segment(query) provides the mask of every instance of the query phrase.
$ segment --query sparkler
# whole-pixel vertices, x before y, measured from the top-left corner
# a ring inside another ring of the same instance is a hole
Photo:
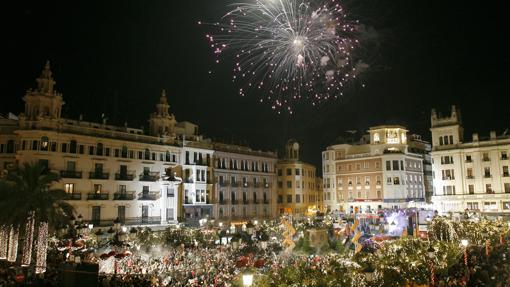
[[[240,84],[239,95],[244,96],[258,89],[261,102],[269,102],[274,110],[279,111],[286,110],[291,113],[293,105],[299,102],[309,102],[313,105],[342,96],[346,86],[369,66],[356,60],[355,51],[359,45],[358,36],[358,22],[349,20],[339,0],[248,0],[238,4],[217,23],[213,24],[215,32],[206,35],[210,46],[216,57],[216,63],[220,63],[223,55],[232,55],[234,60],[233,81]]]

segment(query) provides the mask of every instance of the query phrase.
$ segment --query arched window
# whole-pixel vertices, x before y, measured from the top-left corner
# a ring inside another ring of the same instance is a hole
[[[14,140],[9,140],[7,141],[6,152],[9,153],[14,153],[15,150],[14,145]]]
[[[150,160],[151,154],[149,149],[145,149],[144,158],[146,160]]]
[[[70,145],[69,152],[72,153],[76,153],[77,151],[77,144],[76,140],[72,140],[70,141]]]
[[[41,139],[41,150],[44,151],[48,151],[49,149],[49,140],[47,136],[43,136]]]
[[[374,143],[379,143],[380,141],[380,137],[379,133],[374,133]]]
[[[128,150],[127,146],[124,145],[121,150],[121,157],[123,158],[127,158],[128,154]]]
[[[104,147],[102,143],[98,143],[96,147],[96,155],[100,156],[104,155],[103,154]]]

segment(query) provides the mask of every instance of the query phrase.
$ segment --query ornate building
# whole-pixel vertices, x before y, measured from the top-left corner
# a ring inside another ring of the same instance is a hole
[[[316,169],[313,165],[300,161],[300,148],[299,143],[293,140],[289,140],[286,145],[285,150],[285,157],[277,162],[277,210],[278,214],[289,214],[302,216],[315,214],[319,209],[322,203],[322,194],[316,182]]]
[[[37,89],[28,90],[23,98],[25,102],[25,112],[17,116],[10,114],[6,117],[0,116],[0,170],[4,173],[19,164],[26,162],[40,162],[61,175],[62,179],[55,187],[67,191],[70,202],[85,220],[97,226],[109,226],[117,218],[126,225],[147,225],[162,226],[182,221],[192,225],[198,225],[199,220],[204,218],[213,219],[218,217],[224,220],[237,220],[258,217],[268,218],[275,215],[274,196],[274,186],[276,157],[274,153],[255,152],[247,147],[231,146],[214,143],[198,134],[198,126],[189,122],[177,122],[174,115],[170,113],[166,91],[162,91],[154,113],[150,115],[148,133],[140,129],[110,125],[104,120],[100,123],[66,119],[61,116],[63,96],[54,89],[56,83],[53,78],[48,62],[37,80]],[[220,175],[226,178],[238,178],[244,184],[235,189],[233,184],[227,191],[218,179]],[[225,160],[234,160],[235,166],[225,165]],[[230,199],[228,205],[222,204],[221,193],[225,200]],[[233,202],[230,195],[233,191],[236,195]],[[223,165],[212,165],[223,160]]]
[[[250,219],[263,219],[274,218],[276,214],[275,187],[276,180],[275,171],[277,156],[275,153],[268,152],[254,151],[247,147],[215,143],[214,150],[215,203],[214,215],[218,220],[233,223],[240,222]]]
[[[509,167],[510,137],[505,133],[498,136],[495,131],[491,131],[489,137],[481,138],[476,132],[472,136],[471,142],[465,139],[460,111],[452,105],[450,116],[443,116],[432,109],[431,118],[432,154],[434,181],[434,195],[432,199],[435,209],[442,213],[451,212],[463,212],[467,210],[479,212],[486,214],[510,214],[510,176]]]
[[[401,126],[378,126],[369,128],[368,134],[357,144],[339,144],[330,146],[322,153],[323,163],[324,191],[325,197],[324,204],[328,210],[350,213],[373,213],[380,209],[389,208],[396,208],[417,207],[425,200],[424,165],[426,150],[425,142],[413,143],[417,136],[407,137],[407,130]]]

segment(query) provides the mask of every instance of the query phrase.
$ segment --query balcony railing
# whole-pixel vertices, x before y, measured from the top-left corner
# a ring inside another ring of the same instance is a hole
[[[510,175],[510,173],[506,172],[504,172],[503,175],[503,177],[509,177]]]
[[[82,178],[82,172],[80,171],[65,170],[61,170],[60,173],[61,177],[64,178]]]
[[[109,173],[105,172],[98,171],[94,171],[89,173],[89,178],[92,179],[105,180],[109,179]]]
[[[134,178],[134,174],[132,173],[116,173],[115,176],[115,180],[126,181],[132,181]]]
[[[82,198],[82,197],[81,193],[70,193],[66,194],[66,199],[69,200],[81,200]]]
[[[234,205],[240,204],[242,202],[238,200],[231,200],[231,204]]]
[[[240,183],[238,182],[231,182],[230,186],[233,187],[239,187],[240,185]]]
[[[466,158],[465,163],[472,163],[473,162],[472,159],[467,159]]]
[[[486,162],[490,161],[490,158],[483,158],[482,161]]]
[[[109,194],[107,193],[88,193],[87,196],[87,200],[108,200],[109,198]]]
[[[114,193],[114,200],[133,200],[134,198],[134,192],[123,192],[119,193]]]
[[[502,155],[501,160],[508,160],[508,156],[503,156]]]
[[[269,204],[269,200],[265,199],[264,201],[263,199],[263,204]]]
[[[244,205],[248,205],[250,203],[249,200],[244,200],[242,201]]]
[[[149,173],[144,173],[140,174],[139,179],[141,181],[155,181],[159,180],[160,176],[159,172],[147,172]]]
[[[141,192],[138,196],[138,200],[157,200],[160,196],[160,192],[153,191],[151,192]]]
[[[490,178],[493,177],[489,174],[484,174],[484,178]]]
[[[161,224],[161,217],[159,216],[154,216],[150,217],[141,217],[121,218],[119,219],[120,223],[126,225],[157,225]],[[113,226],[114,224],[115,219],[93,219],[89,222],[91,223],[98,227],[104,227]]]
[[[262,187],[262,184],[258,182],[254,183],[253,182],[253,186],[254,188],[258,188]]]
[[[253,200],[252,201],[253,204],[258,204],[259,202],[259,200],[257,199],[255,199]]]
[[[225,187],[229,185],[229,181],[220,181],[219,184],[220,186]]]

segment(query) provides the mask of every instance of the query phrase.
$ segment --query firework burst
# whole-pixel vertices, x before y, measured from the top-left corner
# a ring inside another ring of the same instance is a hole
[[[227,55],[233,56],[233,81],[240,84],[239,94],[243,96],[254,93],[260,95],[260,101],[270,103],[272,108],[280,113],[284,109],[292,114],[292,107],[299,102],[306,102],[316,105],[324,101],[342,96],[344,89],[351,80],[356,78],[367,66],[361,62],[356,60],[354,55],[359,43],[357,39],[357,21],[350,21],[338,0],[314,0],[310,1],[296,0],[245,0],[250,2],[239,3],[218,22],[213,24],[214,32],[206,35],[218,63]]]

